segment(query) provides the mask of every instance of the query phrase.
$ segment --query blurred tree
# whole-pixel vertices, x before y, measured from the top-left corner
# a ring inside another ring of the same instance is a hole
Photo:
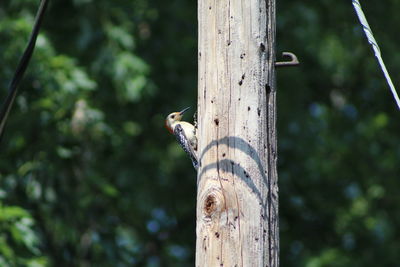
[[[190,167],[185,169],[185,157],[170,136],[163,129],[164,115],[183,103],[194,102],[196,57],[195,37],[196,25],[185,22],[188,26],[177,33],[172,25],[163,28],[182,43],[181,48],[177,47],[174,56],[167,50],[172,47],[172,42],[152,37],[158,30],[165,39],[166,34],[155,27],[161,13],[156,7],[157,3],[122,1],[55,1],[50,5],[36,51],[8,125],[1,152],[7,156],[0,164],[4,205],[18,205],[35,219],[28,225],[40,238],[37,252],[31,254],[32,260],[43,254],[50,265],[71,266],[91,265],[98,266],[152,265],[162,263],[184,264],[193,257],[194,237],[195,182],[174,180],[186,171],[193,172]],[[1,46],[1,62],[8,67],[1,68],[2,87],[6,88],[8,80],[25,45],[36,9],[36,1],[6,1],[1,4]],[[170,102],[172,89],[188,88],[179,103]],[[176,65],[176,57],[178,53],[191,63],[185,66]],[[9,256],[3,260],[12,266],[18,262]],[[195,15],[195,2],[189,14]],[[188,14],[183,12],[185,5],[182,0],[182,17]],[[174,20],[183,26],[181,17]],[[166,7],[163,12],[172,17]],[[181,168],[177,168],[175,162],[179,162]],[[185,40],[191,34],[193,39]],[[158,76],[152,73],[159,70]]]
[[[31,64],[26,75],[0,147],[0,266],[188,266],[194,263],[196,176],[189,161],[174,140],[163,128],[163,118],[170,112],[190,104],[196,107],[197,61],[196,1],[126,0],[75,0],[71,1],[51,1]],[[278,106],[281,237],[281,266],[396,266],[400,249],[399,232],[400,216],[399,212],[400,160],[399,114],[352,9],[351,2],[325,1],[278,1],[278,51],[289,50],[297,54],[302,63],[301,68],[278,70]],[[36,0],[1,0],[0,5],[0,98],[4,98],[6,88],[27,41],[38,4]],[[399,1],[389,0],[384,3],[374,0],[363,5],[395,84],[399,85],[400,56],[396,53],[400,41],[397,37]],[[194,180],[180,179],[192,175]]]
[[[364,36],[350,2],[321,1],[317,2],[308,1],[304,2],[282,2],[278,9],[278,49],[295,51],[302,62],[301,69],[278,71],[278,122],[280,149],[279,166],[280,187],[282,266],[398,266],[396,252],[400,249],[398,226],[400,222],[399,212],[395,207],[400,200],[396,192],[399,185],[400,161],[399,122],[400,117],[387,85]],[[400,69],[400,59],[395,52],[399,43],[395,33],[398,17],[394,16],[395,9],[400,7],[398,1],[378,2],[371,1],[363,6],[379,43],[395,84],[400,84],[398,77],[394,75]]]

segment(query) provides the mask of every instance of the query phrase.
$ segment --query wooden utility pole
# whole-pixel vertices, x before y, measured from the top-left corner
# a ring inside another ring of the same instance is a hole
[[[218,266],[237,267],[279,266],[278,192],[276,164],[277,156],[276,140],[275,61],[275,0],[198,0],[199,48],[198,55],[199,67],[198,98],[198,146],[200,166],[198,175],[196,267],[214,267]]]

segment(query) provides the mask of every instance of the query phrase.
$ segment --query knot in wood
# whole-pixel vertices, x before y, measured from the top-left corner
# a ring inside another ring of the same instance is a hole
[[[213,195],[208,195],[204,203],[204,211],[206,215],[207,216],[211,216],[211,215],[216,209],[217,204],[216,201],[217,201],[215,196]]]
[[[202,195],[200,202],[202,206],[203,218],[203,219],[206,223],[210,223],[212,222],[214,217],[219,215],[225,208],[224,196],[223,195],[220,188],[216,187],[212,186],[214,187],[211,187],[207,190]]]

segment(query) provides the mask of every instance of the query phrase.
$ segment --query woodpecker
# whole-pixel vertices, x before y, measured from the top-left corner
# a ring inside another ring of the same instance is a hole
[[[179,112],[174,112],[170,114],[166,117],[165,124],[166,128],[170,133],[175,135],[176,139],[180,145],[183,149],[189,156],[195,169],[198,170],[198,161],[196,153],[197,151],[197,145],[196,130],[195,126],[187,122],[181,120],[184,113],[191,107],[188,107]]]

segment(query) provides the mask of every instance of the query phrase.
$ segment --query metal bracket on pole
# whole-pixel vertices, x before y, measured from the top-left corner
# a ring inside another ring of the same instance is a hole
[[[294,53],[288,52],[283,52],[282,55],[284,57],[290,58],[290,61],[286,61],[278,62],[275,63],[275,67],[281,67],[296,66],[300,64],[300,63],[297,58],[297,57]]]

